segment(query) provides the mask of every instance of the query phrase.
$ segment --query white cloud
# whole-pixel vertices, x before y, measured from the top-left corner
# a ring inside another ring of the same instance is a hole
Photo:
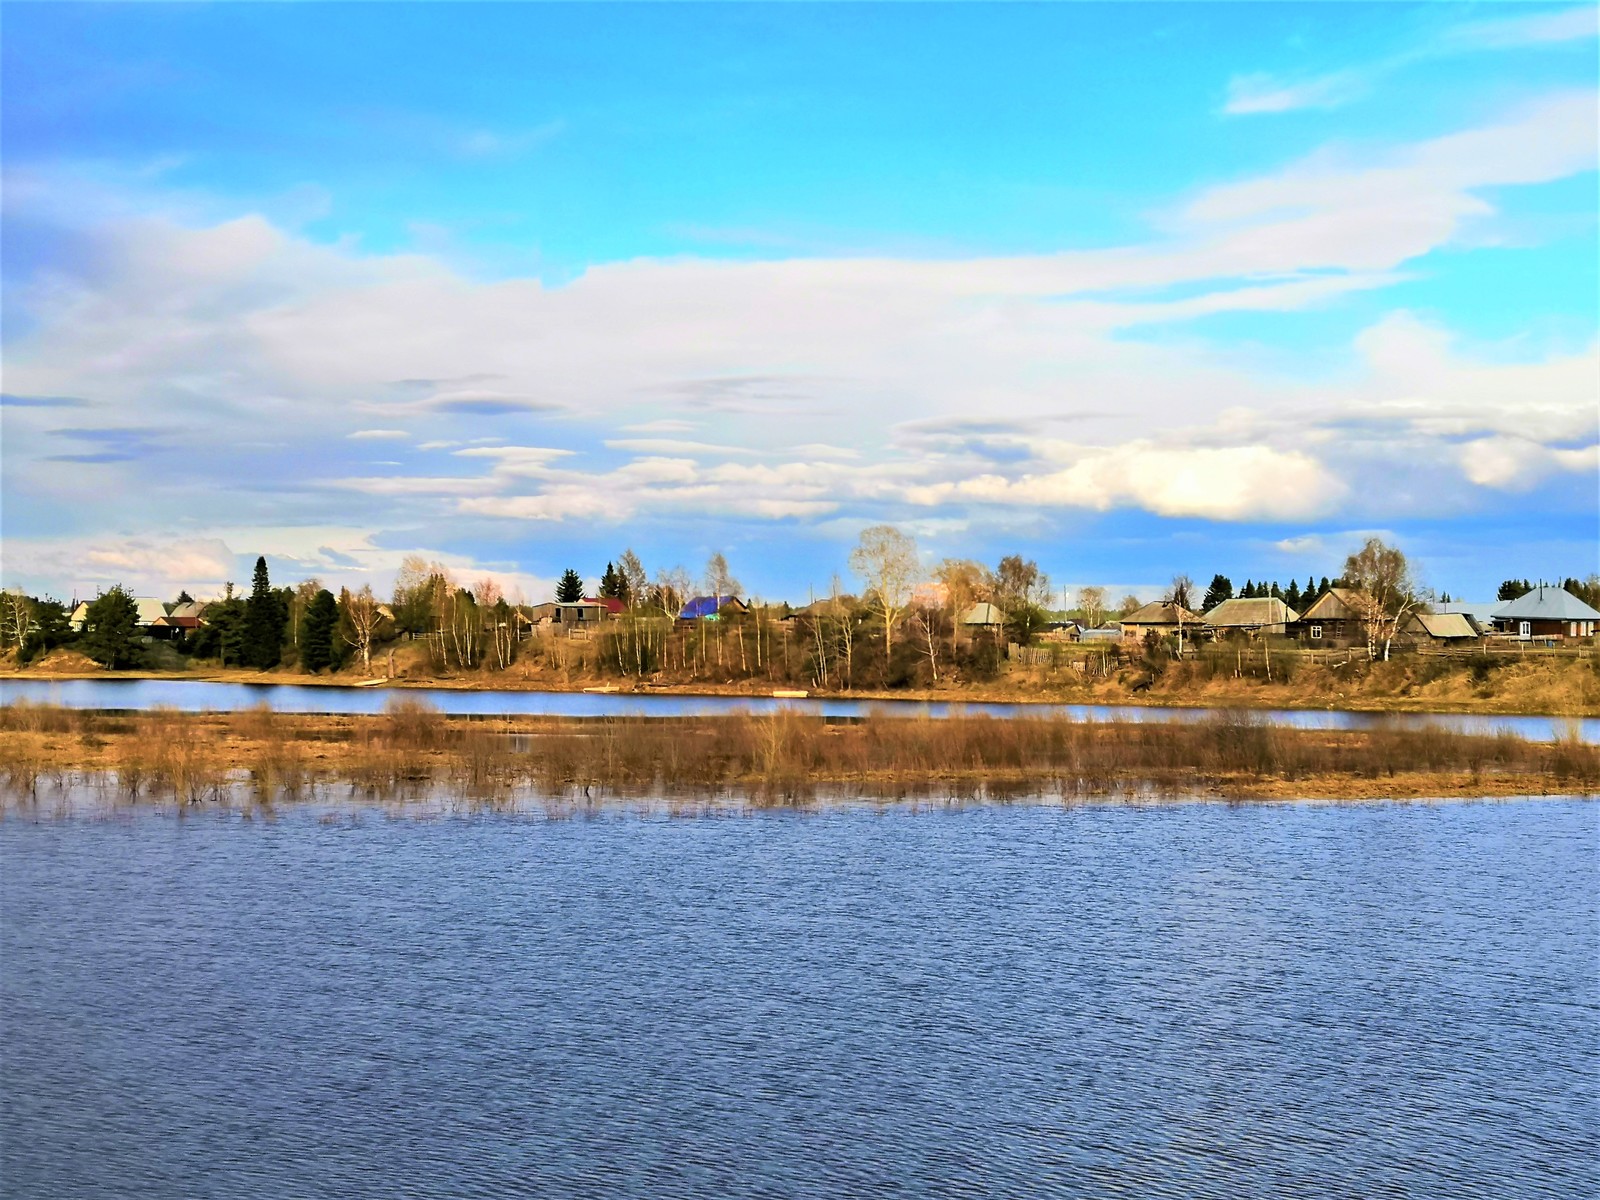
[[[1548,447],[1527,439],[1508,436],[1495,436],[1472,440],[1460,448],[1461,465],[1468,479],[1479,485],[1505,491],[1526,491],[1550,475],[1559,472],[1582,473],[1589,477],[1589,484],[1594,487],[1600,474],[1600,444],[1577,448]]]
[[[1384,78],[1416,63],[1470,53],[1549,45],[1595,38],[1600,32],[1600,10],[1590,4],[1564,10],[1462,24],[1447,30],[1433,40],[1367,65],[1299,78],[1285,78],[1262,72],[1235,75],[1229,82],[1223,113],[1230,115],[1272,114],[1303,110],[1337,108],[1368,95]]]
[[[214,450],[187,456],[181,474],[133,461],[94,465],[155,529],[190,520],[216,489],[257,481],[263,500],[315,518],[333,500],[352,523],[430,529],[459,518],[604,523],[660,513],[714,520],[854,521],[892,515],[946,530],[1030,518],[1029,509],[1139,507],[1161,515],[1235,521],[1290,519],[1373,503],[1369,481],[1399,458],[1438,470],[1406,505],[1449,504],[1467,485],[1497,488],[1567,470],[1595,436],[1597,351],[1489,356],[1458,347],[1443,329],[1401,312],[1371,325],[1332,374],[1187,337],[1151,337],[1151,328],[1224,312],[1288,312],[1391,286],[1413,259],[1456,242],[1464,225],[1494,211],[1486,189],[1563,178],[1595,165],[1593,96],[1563,92],[1481,127],[1386,150],[1325,149],[1277,171],[1192,196],[1158,238],[1113,249],[963,260],[641,260],[602,265],[559,287],[526,277],[477,282],[424,255],[369,255],[348,244],[317,244],[253,215],[201,227],[123,212],[73,232],[82,251],[10,296],[32,323],[6,341],[6,389],[26,395],[87,397],[98,409],[6,408],[6,488],[71,509],[84,489],[49,461],[66,429],[90,429],[108,407],[158,413],[178,448],[254,446],[248,468]],[[407,439],[436,457],[377,476],[350,443]],[[53,190],[39,179],[23,203],[44,220]],[[1066,422],[1072,443],[1042,436]]]
[[[1101,510],[1130,503],[1166,517],[1204,517],[1216,520],[1283,519],[1321,515],[1344,494],[1343,484],[1323,465],[1307,454],[1257,446],[1220,448],[1159,446],[1148,443],[1133,443],[1112,449],[1089,451],[1061,470],[1010,478],[996,474],[911,489],[910,499],[931,505],[959,498],[1006,504],[1084,507]]]
[[[1264,72],[1236,76],[1230,80],[1224,112],[1231,115],[1278,113],[1309,108],[1336,108],[1362,95],[1370,86],[1366,76],[1357,71],[1344,71],[1289,83]]]

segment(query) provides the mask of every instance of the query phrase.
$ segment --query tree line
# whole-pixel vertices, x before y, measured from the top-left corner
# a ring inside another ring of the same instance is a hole
[[[836,575],[826,595],[799,608],[747,596],[723,553],[712,554],[698,579],[679,565],[650,573],[632,547],[604,564],[596,594],[621,610],[585,651],[589,666],[637,676],[668,670],[708,676],[731,671],[830,686],[853,686],[862,678],[886,685],[994,672],[1007,641],[1027,645],[1054,621],[1070,618],[1092,627],[1142,606],[1131,593],[1112,604],[1104,587],[1057,590],[1036,561],[1007,554],[993,565],[952,557],[927,566],[913,537],[891,525],[864,530],[847,561],[859,587],[848,591]],[[265,557],[258,557],[248,594],[236,594],[233,584],[205,608],[200,628],[174,637],[169,649],[191,657],[264,670],[291,665],[310,673],[338,670],[354,662],[370,673],[374,653],[402,642],[422,642],[435,670],[504,670],[535,649],[525,641],[534,610],[520,594],[508,595],[493,578],[459,581],[446,566],[412,555],[403,560],[387,603],[369,585],[335,592],[313,578],[291,587],[274,587]],[[1230,578],[1218,572],[1201,597],[1188,575],[1176,575],[1160,599],[1190,612],[1208,611],[1231,597],[1276,597],[1300,612],[1333,587],[1348,587],[1374,597],[1369,648],[1385,650],[1408,615],[1432,601],[1401,551],[1370,538],[1337,576],[1278,584],[1249,579],[1236,591]],[[88,604],[81,631],[72,628],[66,605],[9,591],[0,598],[0,645],[16,647],[22,664],[69,643],[108,668],[136,667],[157,651],[139,635],[135,598],[118,585]],[[683,629],[676,618],[695,594],[750,601],[748,613]],[[567,567],[555,588],[556,599],[569,603],[585,598],[584,577]],[[1563,585],[1593,605],[1600,597],[1600,577]],[[1508,579],[1500,592],[1521,595],[1528,582]]]

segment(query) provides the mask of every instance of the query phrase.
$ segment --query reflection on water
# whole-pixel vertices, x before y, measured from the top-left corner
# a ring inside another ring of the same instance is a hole
[[[1600,1194],[1597,804],[1552,801],[1421,805],[963,807],[935,812],[861,806],[688,822],[610,809],[400,819],[367,809],[157,817],[148,810],[107,820],[0,821],[0,1119],[5,1194],[21,1196],[939,1196],[1589,1196]]]
[[[185,711],[233,711],[265,704],[280,712],[362,714],[379,713],[397,696],[423,701],[450,715],[516,715],[586,717],[623,716],[673,717],[785,711],[845,718],[869,715],[942,718],[956,713],[1002,717],[1062,714],[1084,721],[1194,721],[1216,716],[1219,709],[1142,706],[1058,705],[861,700],[835,698],[783,699],[755,696],[743,697],[433,689],[259,685],[176,680],[0,680],[0,704],[19,700],[95,709],[148,709],[162,707]],[[1310,710],[1264,710],[1257,715],[1280,724],[1314,729],[1353,729],[1384,723],[1403,726],[1433,725],[1454,730],[1498,732],[1504,729],[1536,741],[1575,735],[1590,743],[1600,742],[1600,719],[1444,714],[1382,714]]]

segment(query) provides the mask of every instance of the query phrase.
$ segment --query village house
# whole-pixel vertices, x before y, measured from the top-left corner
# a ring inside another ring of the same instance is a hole
[[[1402,633],[1402,638],[1417,644],[1430,644],[1440,646],[1471,646],[1482,639],[1482,630],[1469,615],[1462,613],[1415,613],[1406,623]]]
[[[1294,622],[1300,619],[1298,614],[1281,599],[1274,597],[1257,598],[1234,598],[1221,602],[1202,617],[1218,638],[1233,635],[1241,635],[1252,638],[1262,635],[1284,636]]]
[[[1199,635],[1205,625],[1202,616],[1175,604],[1156,601],[1146,604],[1131,614],[1124,615],[1120,620],[1123,641],[1135,643],[1142,642],[1148,634],[1154,633],[1159,637],[1172,636],[1175,640],[1181,631],[1183,638],[1191,639]]]
[[[1004,613],[996,606],[986,601],[974,605],[961,615],[961,624],[969,632],[980,630],[1000,630],[1004,625]]]
[[[1371,611],[1372,603],[1366,593],[1354,589],[1332,588],[1310,605],[1290,627],[1289,632],[1311,648],[1364,645],[1368,639],[1364,615]]]
[[[1600,612],[1565,590],[1551,585],[1542,585],[1499,607],[1492,616],[1496,631],[1524,641],[1531,640],[1567,641],[1593,638],[1600,627]]]
[[[749,612],[749,606],[735,596],[694,596],[686,603],[677,617],[681,621],[716,620],[733,616],[744,615]]]
[[[169,636],[159,623],[168,616],[165,605],[159,598],[144,596],[131,597],[137,610],[135,625],[140,634],[147,637]],[[69,621],[75,630],[83,632],[91,602],[80,602],[72,610]]]

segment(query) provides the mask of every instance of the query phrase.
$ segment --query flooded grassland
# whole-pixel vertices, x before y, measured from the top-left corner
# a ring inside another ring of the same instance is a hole
[[[702,800],[735,795],[761,805],[812,804],[833,799],[1076,797],[1144,795],[1254,799],[1348,799],[1590,794],[1600,788],[1600,747],[1573,730],[1541,742],[1511,732],[1386,725],[1340,730],[1298,728],[1236,712],[1185,723],[1098,722],[1063,716],[833,719],[781,711],[659,719],[632,717],[450,719],[422,703],[401,699],[377,715],[313,715],[271,711],[105,713],[21,703],[0,707],[0,789],[10,807],[69,792],[121,802],[201,802],[246,799],[269,803],[348,797],[382,802],[445,794],[487,802],[520,798]]]

